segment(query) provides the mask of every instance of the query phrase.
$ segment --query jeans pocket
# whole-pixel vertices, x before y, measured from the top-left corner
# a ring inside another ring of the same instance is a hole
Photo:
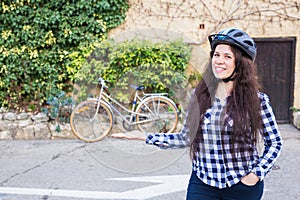
[[[250,186],[245,184],[240,181],[240,182],[236,184],[236,187],[231,188],[235,190],[230,192],[237,198],[232,198],[235,199],[252,200],[260,200],[263,194],[264,185],[263,181],[259,181],[254,185]]]

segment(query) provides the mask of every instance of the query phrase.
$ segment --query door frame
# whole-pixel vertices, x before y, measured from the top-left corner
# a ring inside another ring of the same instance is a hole
[[[264,42],[290,42],[291,44],[291,66],[290,73],[291,87],[285,89],[289,90],[290,95],[291,96],[286,98],[290,98],[289,101],[291,105],[288,106],[291,107],[294,105],[294,100],[295,76],[295,72],[296,54],[296,41],[297,43],[296,37],[268,37],[266,38],[253,38],[255,42],[263,43]],[[291,109],[289,109],[288,114],[289,115],[289,119],[285,120],[277,120],[278,123],[292,123],[293,116],[292,115],[293,113]]]

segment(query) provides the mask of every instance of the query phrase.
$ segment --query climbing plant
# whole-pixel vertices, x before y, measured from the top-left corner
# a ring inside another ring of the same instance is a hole
[[[126,12],[129,7],[128,0],[22,0],[2,0],[0,8],[0,107],[6,107],[19,110],[27,109],[30,107],[38,107],[44,104],[50,96],[54,96],[63,91],[69,90],[75,75],[81,67],[78,61],[82,60],[94,49],[94,44],[102,41],[109,30],[119,25],[124,21]]]

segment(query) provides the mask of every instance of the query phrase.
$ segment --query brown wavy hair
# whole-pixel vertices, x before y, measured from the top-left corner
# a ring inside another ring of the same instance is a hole
[[[253,61],[240,51],[237,47],[231,46],[235,59],[236,70],[234,76],[233,89],[230,96],[228,97],[225,109],[226,114],[233,120],[233,129],[230,134],[230,138],[232,147],[236,144],[238,144],[239,148],[244,148],[243,150],[231,148],[232,150],[245,152],[250,151],[249,145],[257,143],[261,128],[260,105],[260,100],[258,97],[259,86],[256,74],[256,67]],[[194,93],[192,94],[190,103],[187,110],[188,112],[187,125],[191,138],[190,154],[194,158],[196,152],[200,152],[201,141],[203,141],[201,125],[203,124],[204,116],[208,108],[210,108],[215,97],[217,87],[220,80],[215,78],[214,74],[213,74],[211,62],[215,49],[210,52],[210,60],[204,73],[201,80],[196,87]],[[225,124],[228,118],[223,120]],[[226,134],[223,129],[222,135]]]

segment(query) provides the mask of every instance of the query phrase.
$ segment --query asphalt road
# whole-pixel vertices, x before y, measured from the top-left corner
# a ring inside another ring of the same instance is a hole
[[[181,200],[185,199],[186,188],[191,168],[188,149],[170,150],[160,150],[155,147],[147,145],[139,141],[131,141],[108,138],[98,143],[85,143],[78,140],[61,140],[49,141],[45,140],[33,141],[0,141],[0,200],[44,200],[81,199],[122,199]],[[280,130],[284,140],[283,151],[274,170],[267,175],[265,182],[264,200],[291,200],[300,199],[300,131],[290,125],[280,125]]]

